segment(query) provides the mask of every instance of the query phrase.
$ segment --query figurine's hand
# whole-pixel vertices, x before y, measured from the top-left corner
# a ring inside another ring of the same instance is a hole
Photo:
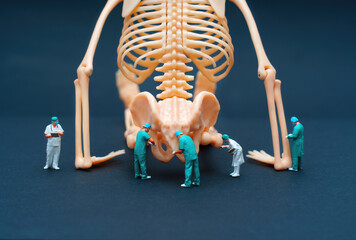
[[[174,151],[171,153],[174,155],[177,153]]]

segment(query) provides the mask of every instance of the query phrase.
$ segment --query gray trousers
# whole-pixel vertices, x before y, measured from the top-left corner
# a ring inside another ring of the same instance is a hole
[[[55,146],[47,145],[47,157],[46,166],[51,167],[58,167],[59,158],[60,154],[60,150],[61,146]]]

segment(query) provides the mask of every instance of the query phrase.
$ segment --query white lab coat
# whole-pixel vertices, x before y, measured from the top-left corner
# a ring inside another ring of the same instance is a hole
[[[229,143],[228,150],[232,149],[236,149],[233,151],[233,155],[232,166],[235,167],[239,166],[245,162],[244,159],[242,152],[242,148],[237,142],[230,138],[229,141]]]
[[[61,136],[57,137],[47,138],[47,147],[46,151],[47,153],[47,157],[46,166],[51,167],[58,167],[61,145]],[[46,127],[44,134],[45,133],[46,135],[52,133],[65,132],[59,123],[56,127],[53,127],[53,124],[51,124]]]

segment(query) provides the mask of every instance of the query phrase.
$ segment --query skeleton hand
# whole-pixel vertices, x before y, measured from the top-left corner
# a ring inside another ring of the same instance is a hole
[[[274,164],[274,157],[265,152],[266,151],[261,150],[261,151],[254,150],[252,151],[248,151],[248,154],[246,156],[252,159],[263,162],[269,164]]]

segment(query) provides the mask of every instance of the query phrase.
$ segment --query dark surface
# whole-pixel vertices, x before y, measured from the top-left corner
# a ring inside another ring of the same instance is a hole
[[[231,239],[237,237],[243,239],[354,239],[356,235],[355,227],[356,175],[354,129],[350,131],[350,127],[356,124],[356,120],[304,120],[306,139],[304,163],[304,170],[298,173],[286,171],[277,173],[271,167],[248,159],[241,169],[241,177],[237,179],[230,178],[229,174],[232,170],[231,157],[226,151],[204,146],[199,155],[202,186],[184,190],[178,186],[184,181],[183,165],[175,157],[170,164],[163,164],[156,161],[149,152],[148,161],[148,172],[154,178],[144,181],[134,179],[132,151],[127,149],[127,154],[86,171],[74,170],[74,139],[72,119],[62,118],[61,123],[65,131],[60,162],[61,171],[42,170],[45,163],[45,147],[46,141],[42,135],[47,118],[27,118],[23,125],[20,119],[8,118],[0,118],[1,126],[8,126],[1,133],[9,138],[1,138],[0,189],[0,238],[39,238],[54,239],[71,238],[170,239],[190,239],[194,237],[201,239]],[[224,132],[240,133],[236,139],[245,149],[262,148],[271,153],[271,145],[258,145],[264,142],[269,142],[268,120],[244,119],[220,119],[217,126]],[[124,146],[122,119],[94,118],[92,122],[92,154],[102,155]],[[27,129],[25,136],[22,128]]]
[[[61,171],[44,170],[46,141],[42,135],[46,124],[47,118],[26,118],[26,124],[22,124],[20,119],[8,118],[0,118],[1,126],[8,126],[1,132],[9,138],[1,138],[0,187],[0,238],[36,238],[54,239],[73,238],[168,239],[230,239],[234,238],[247,239],[354,239],[356,235],[354,224],[356,219],[355,210],[356,194],[355,190],[356,176],[354,129],[350,131],[350,127],[356,124],[356,120],[334,120],[330,121],[304,120],[306,139],[304,163],[304,170],[298,173],[286,171],[278,173],[269,166],[247,159],[245,164],[241,166],[241,177],[237,179],[230,178],[229,174],[232,170],[231,157],[226,151],[204,146],[199,155],[202,186],[184,190],[179,186],[184,180],[184,167],[175,157],[170,164],[163,164],[153,159],[150,152],[148,158],[148,172],[154,178],[144,181],[134,179],[132,150],[127,149],[127,154],[86,171],[74,169],[74,138],[73,119],[61,118],[61,123],[65,131],[60,162]],[[270,140],[267,120],[249,119],[220,119],[217,126],[222,132],[229,131],[244,148],[245,154],[248,149],[261,148],[271,153]],[[123,128],[122,119],[92,118],[92,154],[101,156],[113,150],[124,148],[125,144],[122,135]]]
[[[76,77],[76,70],[84,55],[97,18],[106,1],[0,1],[0,28],[3,34],[0,39],[0,232],[0,239],[119,239],[355,239],[356,203],[355,144],[356,105],[354,90],[356,86],[353,76],[356,35],[354,31],[356,3],[352,1],[313,1],[252,0],[248,1],[257,23],[267,54],[283,83],[282,92],[287,119],[294,114],[300,118],[305,127],[305,145],[304,170],[300,172],[276,172],[269,166],[247,159],[241,170],[241,178],[231,179],[231,157],[225,150],[203,147],[199,155],[202,179],[202,186],[182,190],[184,167],[175,157],[170,164],[161,164],[148,155],[148,172],[153,176],[151,181],[134,180],[132,150],[126,149],[128,153],[86,171],[74,170],[74,90],[73,81]],[[238,141],[245,150],[262,149],[272,154],[272,147],[263,82],[257,79],[257,62],[246,24],[239,10],[228,1],[226,13],[235,49],[235,64],[227,78],[220,82],[216,94],[221,106],[217,129]],[[108,18],[94,58],[94,72],[90,82],[91,150],[93,155],[102,156],[113,150],[125,148],[123,116],[123,104],[118,99],[114,78],[116,68],[116,51],[122,27],[121,3]],[[65,131],[60,161],[61,171],[44,170],[46,141],[43,132],[52,115],[57,115]],[[155,83],[149,78],[140,88],[156,94]],[[293,127],[288,123],[289,133]]]

